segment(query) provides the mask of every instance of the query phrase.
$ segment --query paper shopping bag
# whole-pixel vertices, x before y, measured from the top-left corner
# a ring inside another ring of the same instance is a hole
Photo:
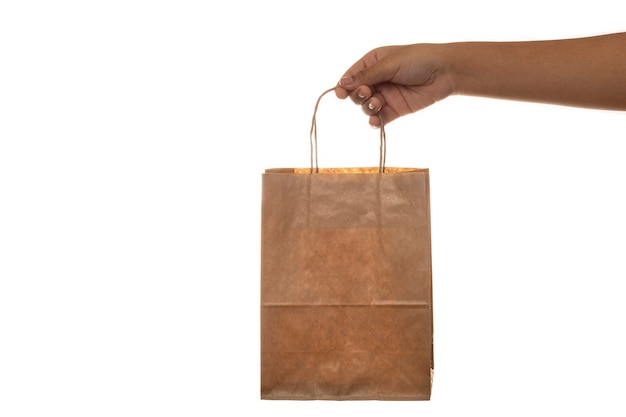
[[[378,168],[267,169],[262,177],[261,264],[261,398],[301,400],[430,400],[433,367],[433,320],[431,274],[431,239],[428,168]]]

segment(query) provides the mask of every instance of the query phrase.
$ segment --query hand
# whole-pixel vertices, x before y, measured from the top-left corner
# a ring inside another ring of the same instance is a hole
[[[341,79],[335,91],[338,98],[344,99],[350,96],[355,103],[361,105],[365,113],[370,116],[369,123],[373,126],[380,126],[379,112],[385,124],[405,115],[418,111],[453,94],[453,83],[437,53],[437,45],[427,44],[414,44],[403,46],[388,46],[372,50],[351,66]]]

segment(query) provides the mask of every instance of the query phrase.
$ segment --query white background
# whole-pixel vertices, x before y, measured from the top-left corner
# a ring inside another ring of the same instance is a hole
[[[450,1],[233,2],[116,0],[112,1],[7,1],[0,3],[0,416],[123,416],[466,415],[624,415],[626,362],[624,352],[626,220],[625,114],[456,96],[388,126],[388,166],[430,167],[431,179],[435,329],[435,383],[431,402],[272,402],[259,400],[259,246],[261,174],[266,167],[308,166],[308,132],[314,101],[369,49],[386,44],[472,40],[525,40],[583,36],[625,30],[621,1]],[[357,107],[328,95],[319,114],[321,166],[376,165],[378,136]]]

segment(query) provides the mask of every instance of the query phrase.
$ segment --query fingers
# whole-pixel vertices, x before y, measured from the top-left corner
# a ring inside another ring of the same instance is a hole
[[[369,88],[366,86],[360,86],[355,83],[351,73],[346,73],[339,81],[335,90],[337,97],[341,99],[344,99],[350,96],[355,103],[360,104],[360,98],[365,96],[371,94],[371,91],[365,90]]]
[[[362,108],[365,114],[369,115],[369,124],[373,127],[380,127],[381,121],[381,114],[382,114],[386,104],[384,97],[376,94],[362,104]]]
[[[360,105],[364,113],[369,116],[369,124],[377,128],[380,124],[380,113],[386,105],[386,102],[383,95],[377,93],[373,93],[369,86],[360,86],[356,93],[351,94],[351,98],[355,103]]]
[[[366,100],[362,103],[362,108],[365,113],[369,115],[374,115],[378,114],[385,105],[386,104],[383,96],[376,94],[370,98]]]
[[[370,116],[369,120],[369,124],[374,127],[380,127],[380,118],[379,113],[386,104],[384,97],[380,94],[374,92],[373,88],[367,85],[360,85],[352,90],[343,87],[353,86],[349,83],[353,82],[351,76],[348,74],[339,81],[337,88],[335,88],[336,96],[341,99],[350,98],[355,104],[360,105],[364,113]]]
[[[347,92],[345,93],[349,96],[354,103],[362,106],[363,110],[366,114],[374,114],[378,112],[385,105],[385,101],[383,96],[374,92],[373,88],[366,85],[362,85],[353,91]]]
[[[380,48],[371,51],[353,65],[340,79],[335,90],[336,96],[341,99],[345,99],[349,97],[355,104],[360,105],[364,113],[369,116],[369,124],[374,127],[380,127],[380,118],[379,114],[386,104],[384,96],[376,92],[376,84],[387,81],[392,76],[389,65],[381,65],[380,60],[388,49],[384,48]]]
[[[366,85],[362,85],[353,91],[350,92],[350,97],[352,101],[356,104],[361,105],[365,103],[366,101],[370,99],[373,93],[372,88]]]

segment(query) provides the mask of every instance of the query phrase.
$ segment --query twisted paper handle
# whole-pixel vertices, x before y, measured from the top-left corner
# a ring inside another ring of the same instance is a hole
[[[323,96],[336,89],[333,87],[323,92],[318,98],[314,108],[310,133],[310,145],[311,175],[314,171],[315,166],[315,173],[319,173],[317,138],[317,127],[316,116],[319,104]],[[380,120],[380,140],[379,173],[385,173],[386,153],[386,136],[383,119],[379,111],[378,116]]]

